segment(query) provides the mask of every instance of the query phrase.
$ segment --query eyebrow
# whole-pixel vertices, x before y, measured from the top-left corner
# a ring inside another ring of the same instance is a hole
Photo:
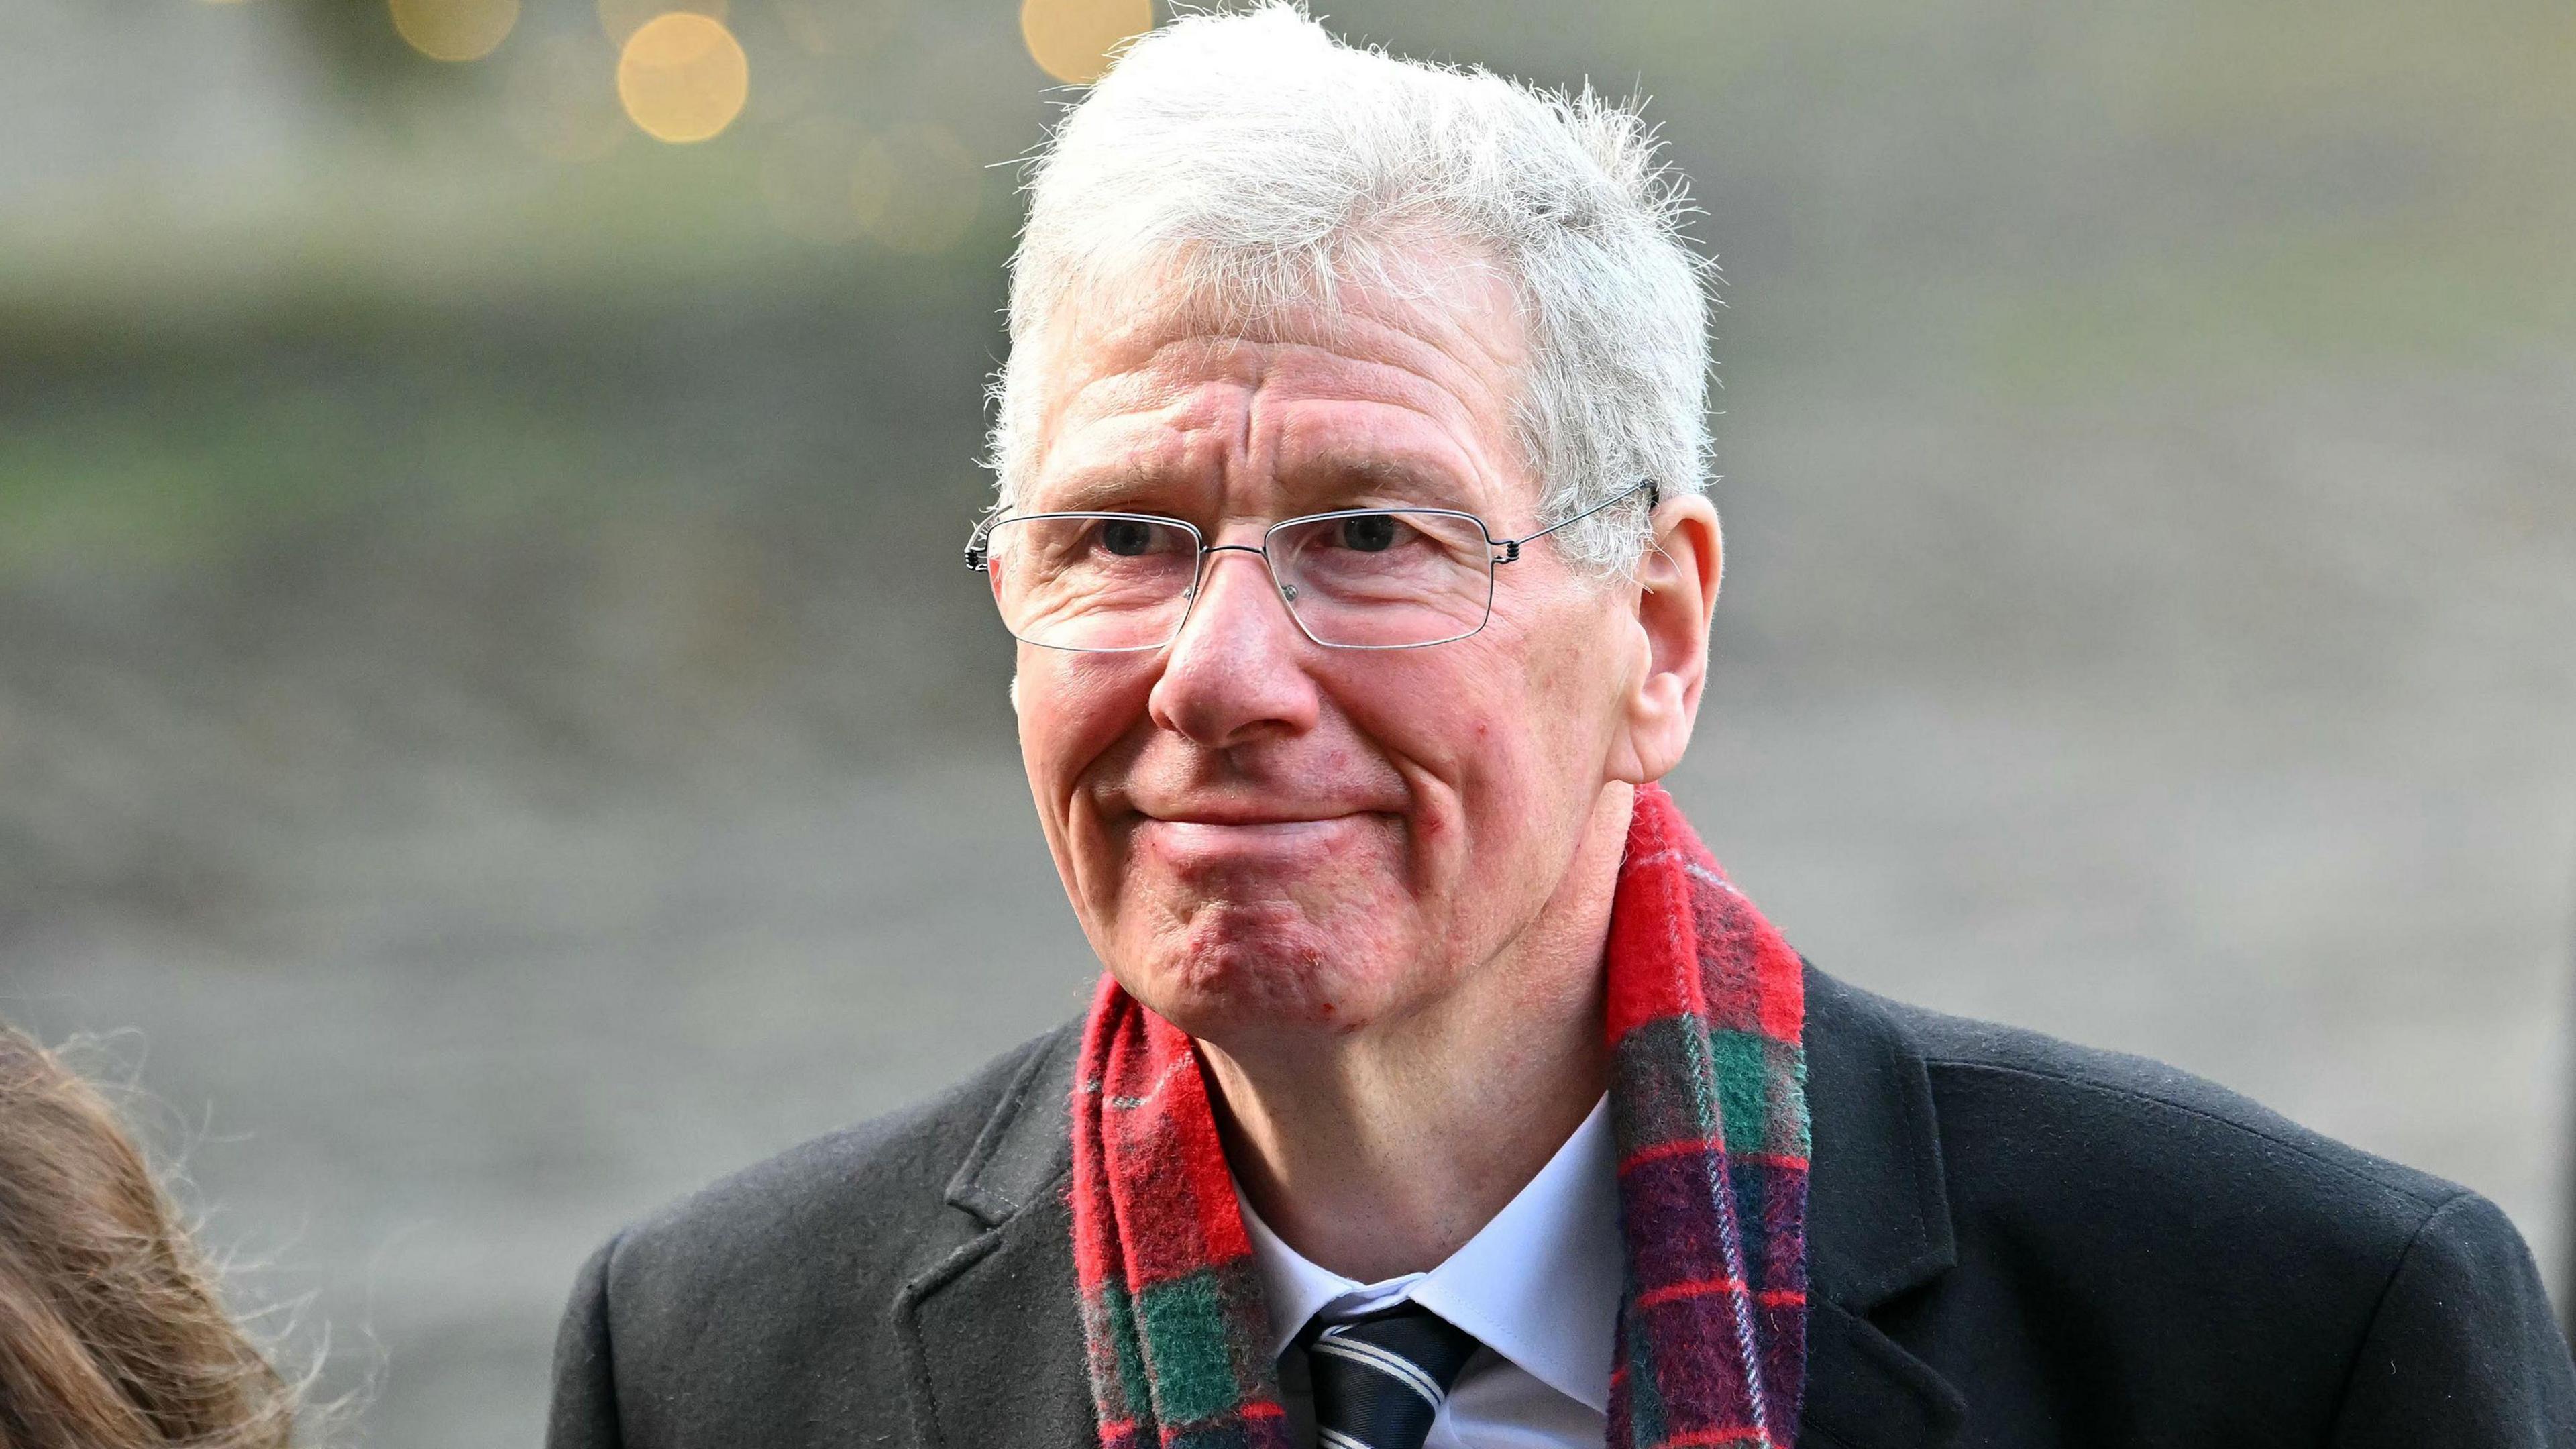
[[[1292,502],[1282,516],[1337,509],[1367,502],[1475,511],[1475,490],[1452,469],[1405,455],[1318,453],[1299,459],[1276,475]],[[1121,463],[1045,482],[1023,501],[1023,512],[1165,511],[1200,497],[1211,481],[1196,470],[1170,468],[1150,463]]]
[[[1073,474],[1063,479],[1046,480],[1026,502],[1034,506],[1027,511],[1121,511],[1139,499],[1166,498],[1203,487],[1204,481],[1177,470],[1151,465],[1122,464]]]
[[[1470,511],[1478,500],[1467,480],[1448,467],[1400,454],[1362,454],[1320,453],[1300,460],[1279,475],[1291,493],[1328,498],[1337,493],[1349,498],[1368,495],[1391,501]]]

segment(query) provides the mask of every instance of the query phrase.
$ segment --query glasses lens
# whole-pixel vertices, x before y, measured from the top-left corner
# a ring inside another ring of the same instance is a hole
[[[1293,522],[1272,531],[1266,543],[1288,601],[1299,622],[1320,643],[1348,647],[1406,647],[1445,642],[1475,633],[1486,621],[1492,594],[1491,545],[1481,524],[1467,515],[1435,511],[1390,510],[1336,515]]]
[[[994,595],[1007,629],[1020,640],[1051,648],[1100,651],[1158,648],[1171,640],[1187,610],[1198,559],[1198,539],[1186,528],[1167,520],[1116,514],[1049,514],[1002,520],[989,530],[987,564]]]

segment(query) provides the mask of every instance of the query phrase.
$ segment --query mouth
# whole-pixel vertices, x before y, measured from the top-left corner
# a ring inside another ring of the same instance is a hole
[[[1350,811],[1331,814],[1188,811],[1167,814],[1137,813],[1132,839],[1141,850],[1180,870],[1251,866],[1291,871],[1315,865],[1354,849],[1387,817],[1373,812]]]
[[[1212,810],[1181,810],[1162,812],[1141,809],[1136,812],[1142,820],[1158,824],[1218,828],[1250,828],[1255,829],[1323,824],[1362,813],[1354,811],[1338,811],[1302,813]]]

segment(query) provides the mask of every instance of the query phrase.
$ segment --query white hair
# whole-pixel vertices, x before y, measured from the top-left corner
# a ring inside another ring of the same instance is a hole
[[[1528,362],[1514,426],[1547,523],[1570,517],[1650,479],[1667,497],[1707,486],[1708,272],[1680,231],[1691,209],[1678,176],[1658,161],[1654,133],[1633,109],[1593,94],[1540,91],[1487,72],[1407,61],[1341,44],[1289,0],[1268,0],[1242,12],[1189,15],[1138,39],[1063,120],[1035,161],[1027,220],[1011,268],[1010,357],[996,377],[991,459],[1006,508],[1035,465],[1047,336],[1070,304],[1151,273],[1157,294],[1207,299],[1238,320],[1331,301],[1336,282],[1403,289],[1431,266],[1488,266],[1517,294]],[[1567,556],[1600,569],[1627,569],[1650,540],[1645,508],[1623,505],[1555,535]]]

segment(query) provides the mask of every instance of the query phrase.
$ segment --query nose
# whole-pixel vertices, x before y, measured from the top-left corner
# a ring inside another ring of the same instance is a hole
[[[1212,547],[1203,562],[1197,596],[1181,631],[1169,647],[1148,704],[1153,722],[1211,750],[1303,733],[1314,726],[1320,708],[1317,687],[1307,668],[1312,648],[1287,611],[1259,550],[1239,545]]]

